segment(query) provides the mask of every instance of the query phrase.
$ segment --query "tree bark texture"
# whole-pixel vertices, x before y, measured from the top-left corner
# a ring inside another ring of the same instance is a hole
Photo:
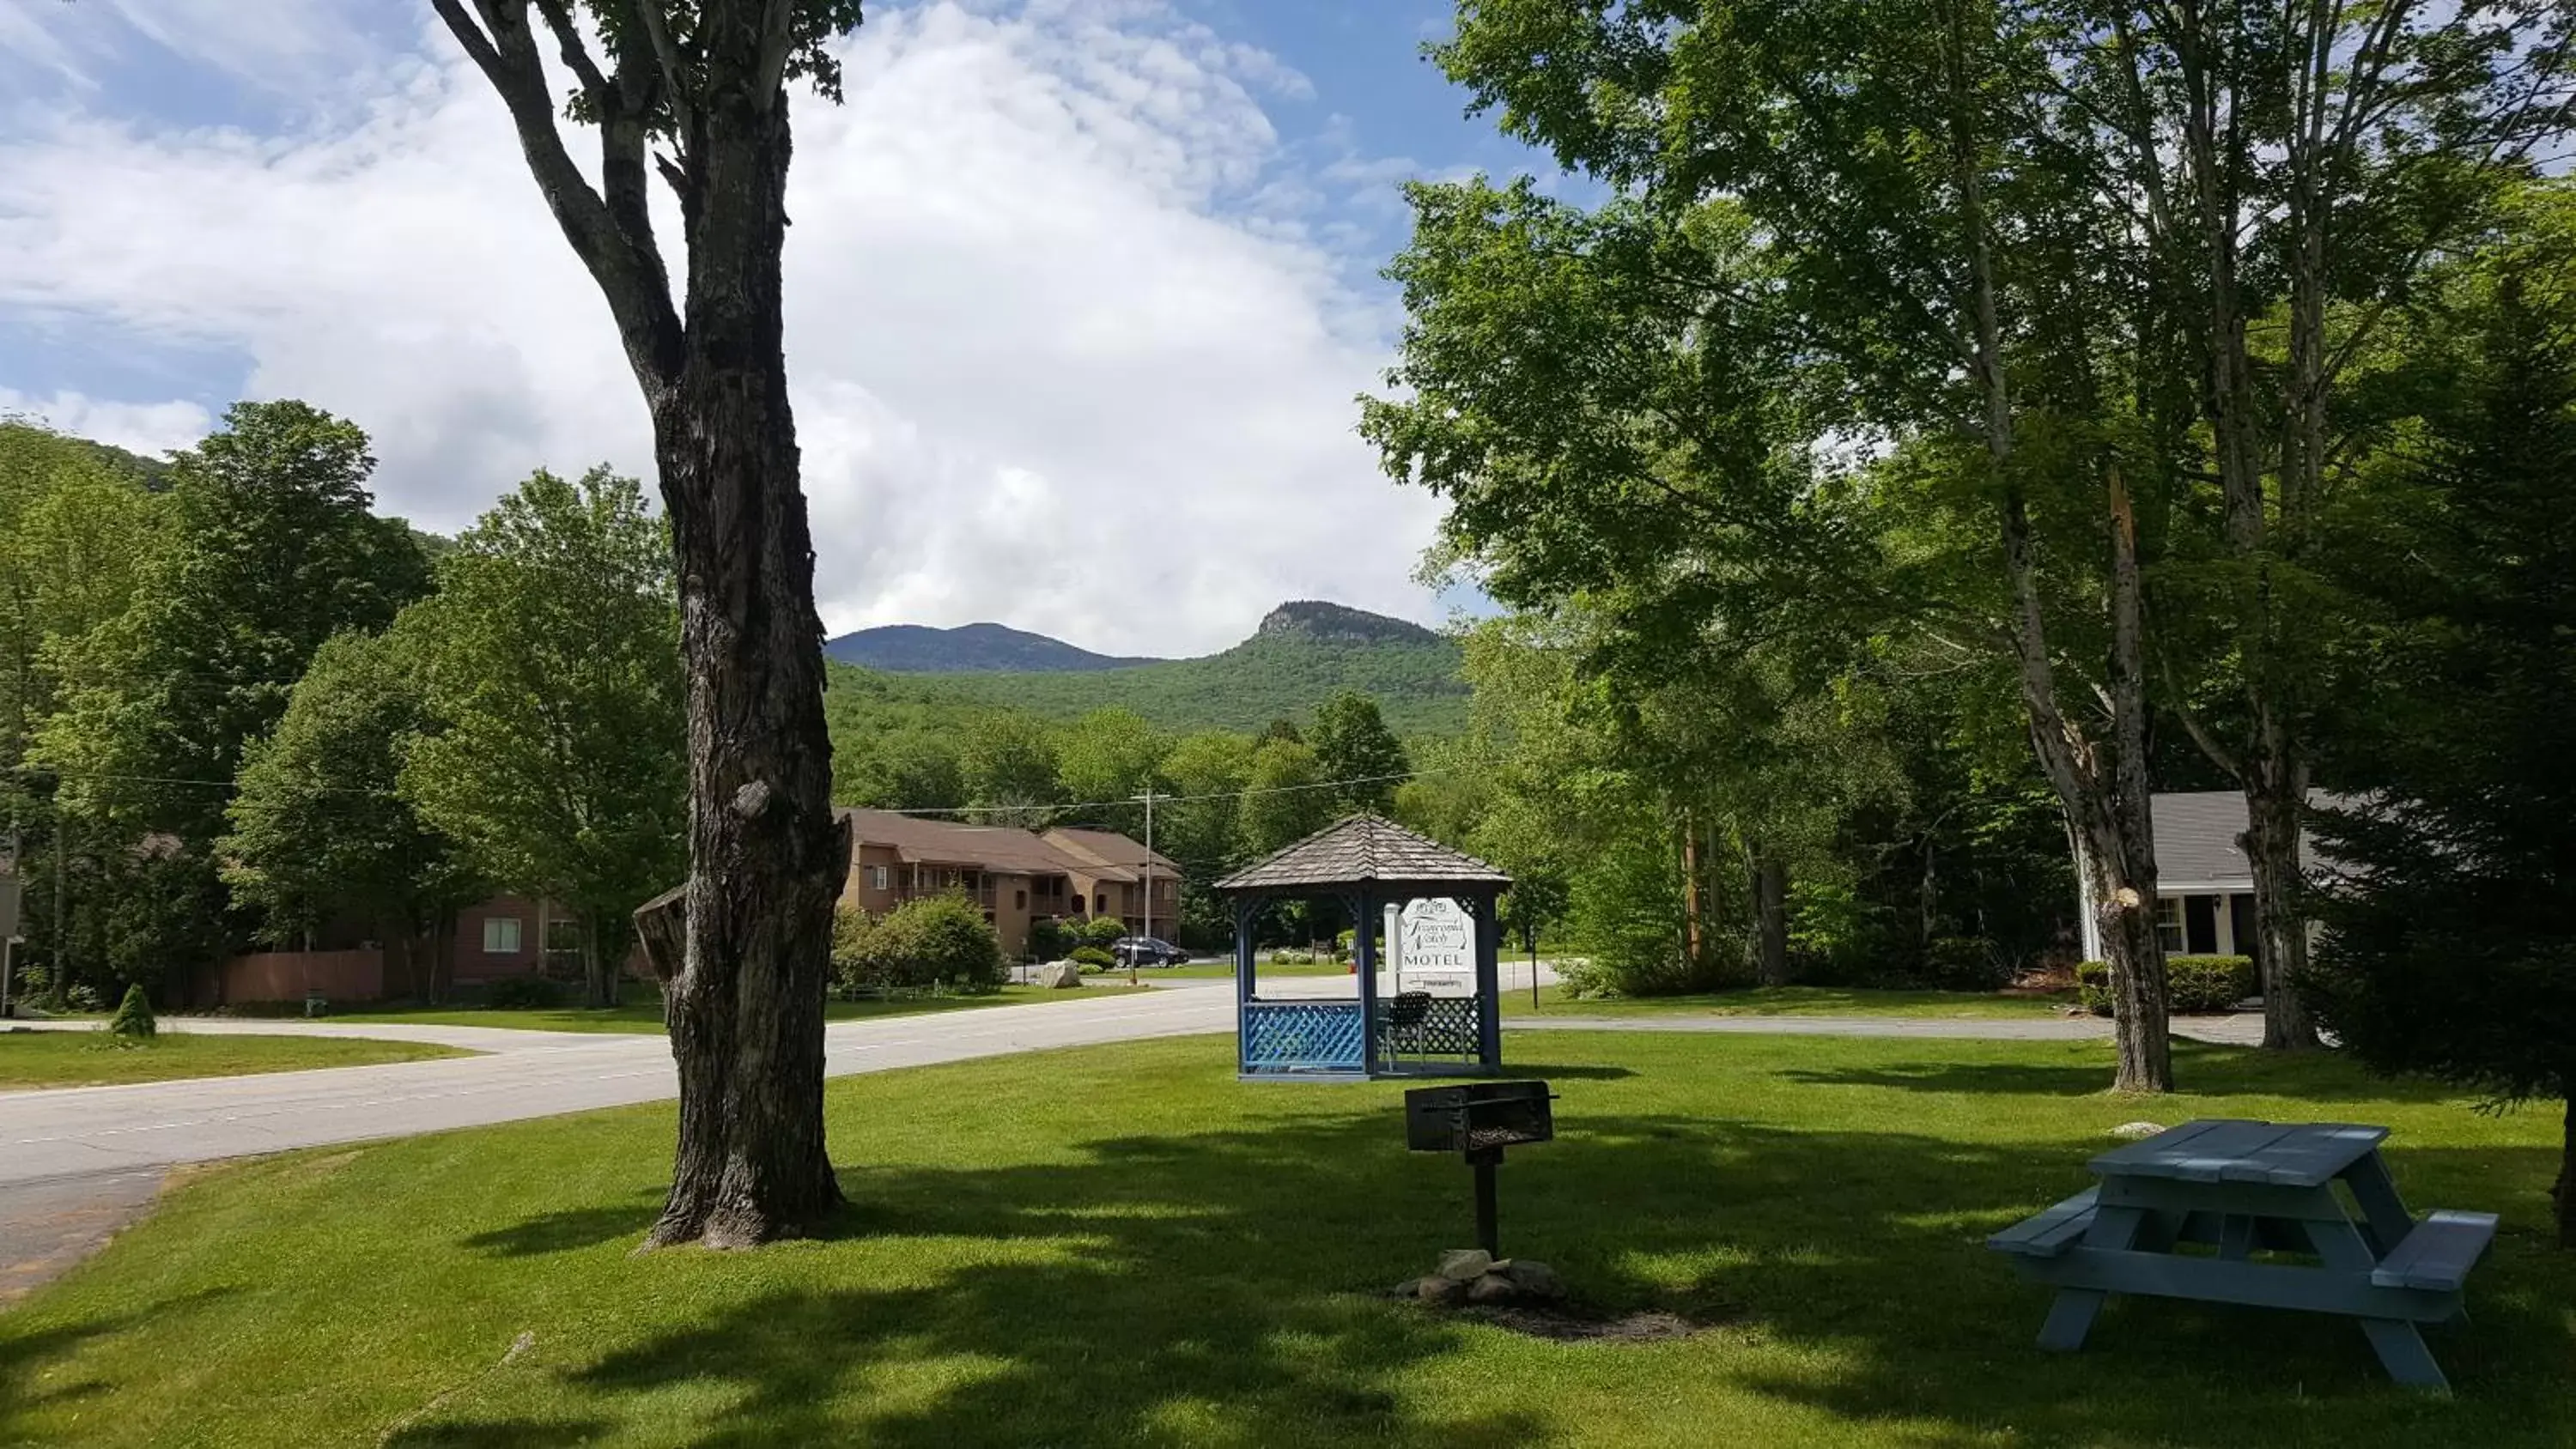
[[[2015,661],[2033,748],[2084,848],[2113,984],[2119,1091],[2172,1091],[2164,958],[2154,930],[2155,867],[2146,765],[2147,714],[2143,658],[2143,597],[2134,514],[2117,462],[2104,465],[2111,629],[2102,689],[2110,718],[2107,740],[2098,740],[2062,707],[2046,621],[2028,499],[2012,475],[2016,442],[2015,416],[1968,76],[1964,23],[1954,10],[1948,35],[1954,103],[1954,162],[1967,250],[1973,379],[1983,404],[1983,433],[1999,496],[1999,525],[2011,605],[2004,631]]]
[[[799,1232],[842,1200],[825,1148],[822,1105],[823,1012],[834,906],[849,865],[846,835],[831,815],[821,626],[812,601],[813,557],[784,361],[781,271],[791,133],[782,77],[791,44],[784,7],[762,0],[703,0],[687,10],[687,56],[670,43],[674,14],[649,4],[638,12],[655,31],[651,49],[629,43],[603,68],[567,6],[527,0],[431,0],[508,106],[531,172],[570,245],[598,282],[650,413],[661,489],[672,526],[687,677],[690,874],[683,891],[685,941],[673,968],[650,920],[639,920],[665,980],[666,1015],[680,1082],[679,1130],[670,1197],[647,1243],[744,1246]],[[550,41],[590,104],[602,147],[596,189],[571,158],[555,122],[562,103],[544,56]],[[646,191],[657,170],[678,195],[686,242],[685,303],[676,310]],[[665,118],[667,155],[652,154]]]
[[[1757,943],[1757,965],[1760,982],[1768,987],[1791,984],[1786,901],[1788,874],[1786,864],[1766,851],[1756,851],[1752,873]]]
[[[688,949],[666,1004],[683,1099],[672,1192],[651,1241],[743,1246],[800,1230],[843,1200],[825,1148],[822,1114],[823,1018],[834,908],[849,865],[847,836],[830,811],[830,744],[823,715],[823,630],[812,600],[813,555],[784,366],[781,276],[789,134],[783,97],[764,109],[719,90],[699,119],[700,194],[690,207],[687,356],[677,381],[653,406],[657,459],[674,530],[688,678],[691,876],[687,884]]]

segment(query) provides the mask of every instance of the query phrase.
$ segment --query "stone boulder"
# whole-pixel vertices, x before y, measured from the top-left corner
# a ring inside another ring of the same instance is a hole
[[[1489,1272],[1493,1267],[1495,1261],[1490,1254],[1480,1249],[1468,1250],[1447,1250],[1442,1253],[1437,1270],[1440,1276],[1464,1283],[1473,1281]]]
[[[1481,1306],[1506,1306],[1518,1301],[1522,1295],[1512,1281],[1498,1273],[1488,1272],[1477,1278],[1467,1286],[1465,1295],[1468,1303]]]
[[[1034,975],[1034,984],[1042,988],[1058,989],[1065,988],[1079,988],[1083,985],[1080,965],[1068,960],[1059,960],[1039,966]]]
[[[1565,1298],[1566,1291],[1561,1277],[1547,1264],[1535,1260],[1515,1259],[1495,1264],[1493,1274],[1507,1280],[1523,1300],[1553,1302]]]

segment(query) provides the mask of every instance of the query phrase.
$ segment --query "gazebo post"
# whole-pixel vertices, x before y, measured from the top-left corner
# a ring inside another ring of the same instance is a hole
[[[1257,957],[1253,927],[1260,903],[1256,897],[1245,895],[1234,899],[1235,933],[1235,972],[1238,1006],[1238,1072],[1248,1072],[1251,1067],[1249,1052],[1249,1014],[1245,1009],[1255,996],[1257,981]]]
[[[1364,1073],[1371,1077],[1380,1075],[1378,1008],[1375,989],[1377,970],[1376,930],[1372,917],[1377,905],[1376,895],[1369,885],[1362,883],[1352,898],[1352,912],[1355,917],[1354,948],[1360,987],[1361,1019]]]
[[[1502,1069],[1500,1014],[1499,960],[1500,936],[1498,897],[1490,893],[1475,898],[1475,988],[1478,1006],[1478,1046],[1481,1065],[1490,1072]]]

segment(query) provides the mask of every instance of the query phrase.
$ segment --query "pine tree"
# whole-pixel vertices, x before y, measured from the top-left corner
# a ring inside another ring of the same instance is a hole
[[[130,984],[107,1028],[111,1035],[129,1042],[145,1041],[157,1037],[157,1021],[144,987],[139,983]]]
[[[2567,1099],[2576,1086],[2576,923],[2566,911],[2576,883],[2576,753],[2566,743],[2576,704],[2576,527],[2566,504],[2576,492],[2576,329],[2528,301],[2518,280],[2503,282],[2450,405],[2430,420],[2433,443],[2380,511],[2400,534],[2356,551],[2348,586],[2377,612],[2378,647],[2356,692],[2367,696],[2345,778],[2372,789],[2322,831],[2338,878],[2322,908],[2327,933],[2311,976],[2325,1024],[2376,1070],[2426,1074],[2484,1090],[2500,1101]],[[2576,1248],[2576,1104],[2570,1106],[2555,1197],[2558,1242]]]

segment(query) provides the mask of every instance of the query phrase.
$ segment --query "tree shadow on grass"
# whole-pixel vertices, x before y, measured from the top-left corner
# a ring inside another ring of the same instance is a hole
[[[531,1257],[581,1249],[624,1238],[640,1240],[662,1212],[663,1196],[658,1193],[640,1193],[615,1203],[595,1205],[543,1214],[506,1227],[464,1237],[463,1246],[497,1257]]]
[[[1453,1159],[1407,1154],[1383,1105],[1236,1130],[1091,1140],[1070,1159],[973,1168],[855,1167],[842,1174],[858,1241],[797,1259],[801,1282],[713,1309],[560,1372],[583,1413],[652,1415],[675,1383],[720,1387],[718,1417],[684,1433],[691,1443],[737,1446],[862,1441],[908,1449],[977,1445],[1514,1445],[1708,1425],[1673,1406],[1698,1394],[1737,1393],[1825,1410],[1851,1425],[1901,1423],[1906,1443],[2322,1443],[2565,1443],[2571,1421],[2562,1393],[2576,1265],[2511,1242],[2472,1285],[2477,1322],[2435,1346],[2465,1398],[2434,1409],[2387,1389],[2355,1328],[2341,1320],[2152,1302],[2114,1305],[2088,1354],[2051,1357],[2031,1346],[2049,1299],[1982,1246],[1985,1235],[2083,1185],[2092,1138],[1994,1146],[1895,1131],[1800,1132],[1672,1114],[1560,1113],[1558,1142],[1514,1153],[1502,1174],[1504,1248],[1554,1263],[1595,1309],[1666,1308],[1746,1330],[1653,1349],[1527,1343],[1390,1300],[1385,1289],[1471,1236],[1467,1180]],[[2540,1149],[2428,1149],[2405,1156],[2400,1181],[2454,1186],[2545,1181],[2554,1165]],[[1601,1354],[1566,1372],[1635,1406],[1633,1425],[1571,1421],[1551,1398],[1569,1378],[1511,1372],[1529,1354]],[[413,1444],[545,1442],[523,1419],[475,1420],[462,1411],[417,1429]],[[2421,1193],[2415,1206],[2497,1206]]]
[[[95,1379],[81,1378],[38,1384],[38,1367],[65,1358],[86,1341],[118,1334],[168,1316],[182,1315],[242,1291],[233,1285],[220,1285],[166,1298],[148,1307],[109,1318],[74,1321],[29,1331],[17,1331],[7,1311],[0,1309],[0,1442],[14,1442],[10,1422],[16,1412],[44,1409],[73,1400],[113,1395],[114,1385]]]
[[[2269,1096],[2319,1099],[2347,1107],[2370,1103],[2430,1104],[2458,1099],[2458,1089],[2435,1082],[2370,1076],[2355,1064],[2177,1039],[2171,1044],[2179,1088],[2196,1095]],[[1897,1066],[1783,1070],[1783,1079],[1809,1084],[1880,1087],[1937,1094],[2082,1097],[2103,1095],[2112,1088],[2112,1071],[2107,1055],[2101,1063],[2035,1064],[1979,1060],[1933,1061]]]

